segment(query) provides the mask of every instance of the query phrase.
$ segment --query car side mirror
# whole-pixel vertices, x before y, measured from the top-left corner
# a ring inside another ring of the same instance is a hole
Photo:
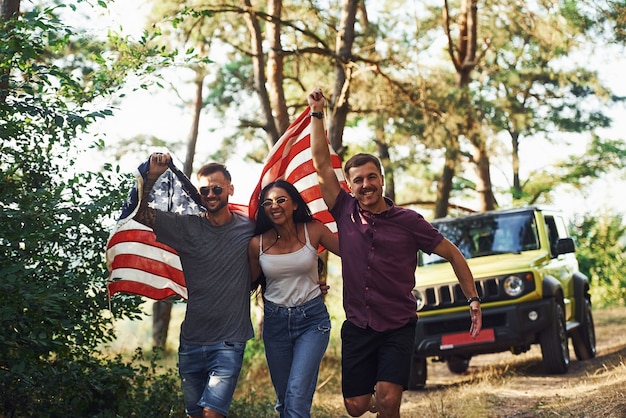
[[[561,254],[574,253],[575,251],[575,244],[573,238],[562,238],[557,241],[557,254]]]

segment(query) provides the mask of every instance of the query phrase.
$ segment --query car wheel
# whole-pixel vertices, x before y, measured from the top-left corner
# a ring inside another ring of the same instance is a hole
[[[591,308],[591,304],[589,300],[585,298],[584,303],[584,312],[580,322],[580,326],[573,332],[572,339],[573,346],[576,357],[579,360],[587,360],[596,357],[596,343],[595,330]]]
[[[540,335],[540,342],[544,367],[547,374],[563,374],[568,371],[570,359],[569,354],[569,350],[564,311],[562,305],[555,301],[553,308],[552,322]]]
[[[446,359],[447,366],[450,372],[457,374],[462,374],[468,369],[470,358],[459,356],[452,356]]]
[[[427,362],[426,358],[417,357],[413,357],[411,363],[411,367],[408,385],[408,390],[421,390],[424,388],[427,376]]]

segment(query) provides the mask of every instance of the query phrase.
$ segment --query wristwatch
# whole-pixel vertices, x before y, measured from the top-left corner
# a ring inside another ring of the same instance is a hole
[[[479,297],[472,297],[468,299],[467,300],[468,304],[471,304],[471,302],[476,301],[480,303],[482,302],[482,299]]]
[[[315,117],[319,119],[323,119],[324,115],[323,112],[310,112],[310,116],[313,117]]]

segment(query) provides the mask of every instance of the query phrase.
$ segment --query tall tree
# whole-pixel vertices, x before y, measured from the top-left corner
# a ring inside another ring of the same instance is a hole
[[[511,137],[513,184],[512,194],[516,200],[522,197],[519,175],[519,141],[522,137],[540,133],[558,141],[555,132],[583,132],[607,126],[610,121],[597,104],[610,98],[607,89],[600,84],[594,72],[579,66],[573,68],[563,65],[563,61],[580,52],[584,41],[593,34],[591,22],[584,13],[585,2],[570,2],[562,4],[552,2],[518,3],[504,3],[487,0],[479,3],[475,1],[460,1],[458,12],[453,11],[445,0],[443,10],[448,55],[457,73],[456,91],[451,93],[459,102],[448,114],[450,132],[454,139],[445,143],[446,160],[438,188],[438,202],[435,216],[444,216],[449,205],[445,203],[452,192],[458,164],[464,158],[473,163],[477,172],[475,190],[479,195],[480,209],[485,210],[496,206],[495,193],[491,184],[490,157],[499,132],[509,132]],[[512,128],[512,126],[531,128],[526,133]],[[464,142],[472,148],[472,153],[464,151]],[[523,100],[525,105],[515,104]],[[482,46],[476,43],[482,39]]]
[[[342,137],[349,110],[350,84],[352,80],[352,71],[354,68],[354,61],[352,55],[352,50],[355,40],[355,29],[356,13],[359,2],[358,0],[345,0],[341,2],[341,16],[337,30],[334,65],[335,69],[334,86],[332,92],[332,99],[331,103],[332,113],[331,123],[329,129],[329,136],[330,142],[334,149],[341,153],[343,149]]]
[[[448,42],[448,53],[455,69],[457,74],[458,102],[458,108],[462,115],[460,119],[463,123],[458,127],[458,131],[450,139],[447,144],[445,154],[445,162],[442,175],[438,185],[438,193],[434,216],[438,218],[447,216],[453,180],[461,153],[459,145],[463,137],[468,140],[474,151],[471,157],[476,167],[478,183],[476,189],[479,196],[480,211],[491,210],[495,208],[495,198],[491,183],[489,156],[485,137],[482,131],[480,118],[476,114],[481,111],[474,106],[469,85],[472,80],[471,75],[489,46],[488,42],[484,45],[478,45],[478,0],[462,0],[456,17],[456,42],[454,42],[454,33],[452,29],[450,8],[448,0],[444,0],[443,15],[444,28]]]
[[[525,191],[520,174],[521,161],[519,156],[521,141],[526,137],[540,135],[555,141],[563,141],[561,133],[584,133],[609,126],[611,121],[603,111],[604,104],[613,101],[609,89],[602,85],[596,72],[579,65],[562,65],[563,60],[581,51],[588,28],[582,11],[573,3],[561,6],[555,4],[538,2],[532,9],[529,5],[515,4],[504,13],[490,16],[493,46],[481,69],[482,96],[477,103],[484,109],[485,120],[495,132],[508,132],[511,142],[511,165],[512,185],[511,194],[514,202],[533,203],[539,196]],[[553,27],[560,27],[556,32]]]
[[[277,133],[285,132],[290,123],[290,119],[289,110],[285,98],[285,93],[284,84],[285,80],[284,63],[284,53],[281,41],[282,29],[281,21],[282,17],[282,0],[270,0],[268,3],[268,14],[270,17],[267,22],[266,38],[269,48],[267,62],[267,70],[269,101],[272,105],[273,113],[277,128]]]

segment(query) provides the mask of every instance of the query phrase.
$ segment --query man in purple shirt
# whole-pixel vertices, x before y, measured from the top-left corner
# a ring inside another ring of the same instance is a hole
[[[314,166],[317,172],[323,198],[337,224],[342,264],[344,309],[347,317],[342,327],[342,389],[346,410],[352,416],[360,416],[369,410],[383,417],[399,417],[402,393],[407,387],[409,377],[411,356],[415,339],[416,301],[413,293],[418,250],[437,254],[450,262],[465,295],[470,302],[471,334],[475,339],[483,325],[480,304],[472,274],[461,252],[418,213],[398,206],[383,196],[384,179],[379,159],[369,154],[356,154],[345,163],[344,170],[351,195],[342,189],[332,167],[323,121],[324,95],[317,87],[307,97],[311,110],[311,147]]]

